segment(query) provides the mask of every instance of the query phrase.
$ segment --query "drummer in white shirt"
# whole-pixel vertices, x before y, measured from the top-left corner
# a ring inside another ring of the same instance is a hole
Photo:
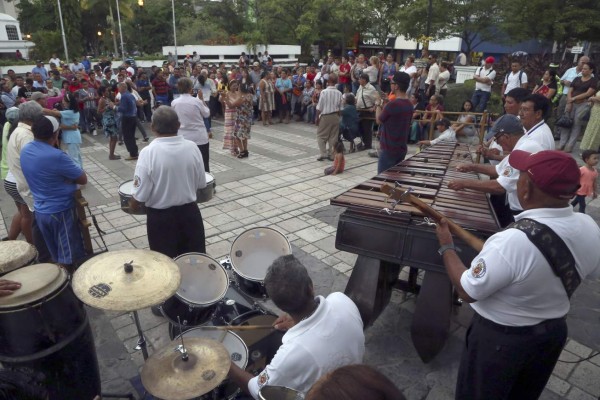
[[[204,119],[210,117],[210,110],[202,97],[202,91],[198,92],[200,97],[192,96],[193,90],[193,83],[191,79],[187,78],[181,78],[177,83],[178,92],[180,93],[180,97],[172,101],[171,106],[176,112],[180,123],[178,134],[183,136],[184,138],[193,142],[197,145],[202,155],[205,172],[210,172],[209,163],[209,138]]]
[[[288,313],[274,321],[275,329],[288,330],[282,339],[282,343],[273,359],[259,375],[255,377],[232,362],[228,377],[243,390],[255,399],[259,398],[259,390],[266,385],[283,386],[306,393],[321,376],[342,366],[362,363],[365,347],[362,319],[354,302],[343,293],[332,293],[326,297],[314,295],[312,282],[305,267],[292,255],[279,257],[269,268],[264,282],[267,293],[277,307]]]
[[[205,253],[205,233],[202,217],[196,201],[196,191],[206,186],[206,177],[201,153],[196,144],[177,134],[180,124],[177,114],[171,107],[161,106],[153,113],[151,128],[156,137],[151,143],[140,152],[135,171],[132,198],[129,206],[135,210],[140,202],[144,202],[147,210],[147,234],[150,249],[174,258],[182,254],[190,252]]]
[[[526,97],[521,104],[519,112],[519,116],[525,130],[525,135],[529,138],[540,144],[544,150],[555,150],[555,143],[553,134],[550,128],[545,122],[544,118],[549,113],[550,107],[550,101],[544,96],[540,94],[533,94]]]

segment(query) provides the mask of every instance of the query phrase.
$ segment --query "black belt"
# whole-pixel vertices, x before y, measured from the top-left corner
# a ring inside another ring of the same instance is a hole
[[[321,117],[331,115],[338,114],[339,112],[340,111],[336,111],[334,112],[325,114],[321,114],[320,113]]]
[[[472,321],[485,326],[495,331],[506,334],[527,335],[542,335],[553,331],[558,326],[566,323],[565,317],[553,319],[549,319],[535,325],[527,326],[508,326],[499,324],[487,319],[476,313],[475,314]]]

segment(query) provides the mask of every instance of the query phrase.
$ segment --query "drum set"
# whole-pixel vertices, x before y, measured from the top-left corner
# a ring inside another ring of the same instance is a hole
[[[83,303],[98,309],[131,312],[139,337],[138,344],[145,361],[140,374],[143,387],[156,398],[177,400],[190,399],[236,399],[241,390],[226,378],[232,362],[253,374],[259,374],[272,359],[281,343],[282,333],[271,328],[276,317],[261,305],[267,297],[264,282],[268,266],[279,256],[291,254],[291,245],[284,235],[272,228],[258,227],[243,232],[234,241],[228,258],[218,261],[205,254],[191,253],[181,255],[174,260],[157,252],[137,249],[113,251],[100,254],[83,263],[70,279],[65,270],[53,264],[32,264],[31,254],[23,255],[15,265],[22,264],[2,278],[22,282],[22,288],[0,299],[0,361],[6,366],[27,366],[47,374],[50,399],[91,398],[100,393],[100,377],[91,329]],[[168,334],[173,341],[149,356],[137,310],[157,305],[168,322]],[[260,398],[266,400],[300,400],[304,396],[295,390],[282,387],[266,386],[261,389]]]

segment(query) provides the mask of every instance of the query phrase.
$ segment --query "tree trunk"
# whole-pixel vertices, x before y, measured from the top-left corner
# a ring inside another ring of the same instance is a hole
[[[116,36],[115,26],[112,8],[112,0],[109,0],[109,11],[111,27],[111,33],[113,41],[114,47],[114,54],[117,55],[119,54],[117,45]]]

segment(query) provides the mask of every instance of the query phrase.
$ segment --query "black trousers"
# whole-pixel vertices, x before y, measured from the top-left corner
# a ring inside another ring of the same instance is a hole
[[[175,206],[165,209],[158,209],[147,207],[147,231],[149,246],[151,250],[159,252],[173,258],[179,255],[190,252],[205,253],[205,232],[202,217],[199,209],[197,203],[189,203],[179,206]]]
[[[534,326],[516,327],[500,325],[475,314],[467,332],[458,375],[455,399],[488,400],[537,399],[543,391],[565,344],[567,336],[567,327],[565,318],[548,320]]]
[[[507,194],[503,194],[499,195],[491,194],[490,197],[490,202],[495,212],[501,227],[504,228],[514,222],[514,218],[510,208],[506,201]]]
[[[137,121],[137,116],[122,116],[121,121],[121,127],[123,135],[123,140],[128,151],[131,157],[138,157],[138,148],[135,139],[135,133]]]
[[[369,118],[361,118],[359,121],[359,129],[361,138],[365,149],[372,149],[373,127],[374,120]]]
[[[202,155],[205,172],[210,172],[209,165],[209,147],[210,143],[209,142],[203,145],[198,145],[198,147]]]

